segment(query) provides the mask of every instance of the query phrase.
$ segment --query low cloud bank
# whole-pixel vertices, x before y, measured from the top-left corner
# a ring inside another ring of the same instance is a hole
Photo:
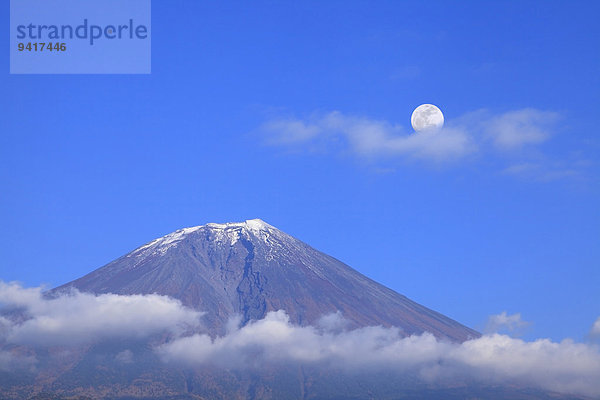
[[[299,326],[292,324],[284,311],[270,312],[262,319],[240,327],[237,319],[232,319],[224,336],[214,338],[198,332],[201,313],[185,307],[177,300],[157,295],[140,295],[124,296],[111,294],[95,296],[74,291],[52,298],[45,297],[41,288],[24,288],[17,284],[0,282],[0,310],[4,313],[0,320],[0,369],[6,370],[19,364],[25,367],[35,365],[35,359],[26,352],[13,350],[27,346],[39,347],[68,346],[99,340],[117,340],[148,337],[157,333],[168,332],[170,339],[154,349],[164,362],[185,367],[212,365],[227,368],[259,368],[267,363],[295,363],[352,372],[383,370],[414,373],[427,383],[476,382],[484,384],[517,384],[560,392],[600,397],[600,350],[598,345],[579,343],[568,340],[558,342],[542,339],[530,342],[495,333],[460,344],[439,340],[429,333],[404,337],[400,329],[375,326],[349,330],[341,313],[324,316],[315,326]],[[499,325],[519,326],[520,316],[501,314],[496,319]],[[115,359],[123,366],[134,362],[134,352],[125,350],[115,355]]]
[[[367,327],[353,330],[331,331],[324,327],[303,327],[292,325],[284,311],[269,312],[265,318],[233,330],[223,337],[213,338],[200,334],[180,338],[159,347],[157,351],[166,362],[179,363],[189,366],[196,366],[208,363],[227,368],[259,367],[265,363],[294,362],[319,365],[345,370],[360,370],[377,368],[417,373],[425,382],[474,381],[486,384],[513,383],[561,392],[595,396],[600,396],[600,351],[598,347],[566,340],[559,343],[544,339],[529,342],[498,334],[491,334],[459,344],[439,340],[429,333],[404,338],[397,328]]]
[[[73,291],[51,298],[44,296],[42,288],[25,288],[15,283],[0,282],[0,310],[5,310],[5,315],[0,317],[0,339],[5,343],[9,344],[39,346],[57,346],[78,344],[116,337],[142,338],[165,331],[177,335],[189,328],[197,326],[202,313],[185,307],[178,300],[158,295],[136,295],[126,296],[111,294],[95,295]]]

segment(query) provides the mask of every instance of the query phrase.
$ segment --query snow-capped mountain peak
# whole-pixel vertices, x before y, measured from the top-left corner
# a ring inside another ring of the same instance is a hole
[[[138,294],[155,293],[177,298],[185,305],[205,312],[204,320],[209,331],[216,334],[222,333],[230,317],[240,315],[243,323],[263,318],[270,311],[285,310],[294,324],[314,324],[324,315],[339,312],[354,326],[382,325],[399,327],[406,335],[428,331],[437,336],[459,341],[478,336],[478,333],[434,311],[428,309],[377,283],[336,259],[321,252],[259,219],[220,224],[214,223],[181,229],[154,240],[79,279],[65,285],[58,290],[74,287],[82,291],[97,293]]]
[[[155,239],[136,249],[129,255],[138,257],[159,254],[163,255],[169,250],[178,246],[179,243],[185,239],[191,234],[204,230],[210,230],[214,232],[217,240],[221,241],[228,239],[231,245],[235,244],[240,237],[242,231],[249,233],[262,238],[265,240],[272,235],[283,236],[288,236],[276,228],[260,219],[251,219],[243,222],[217,223],[208,223],[204,225],[180,229],[159,238]]]
[[[260,219],[251,219],[243,222],[223,223],[209,223],[204,226],[215,229],[223,229],[238,228],[247,229],[253,231],[266,231],[273,230],[277,229]],[[195,228],[200,228],[199,226]]]

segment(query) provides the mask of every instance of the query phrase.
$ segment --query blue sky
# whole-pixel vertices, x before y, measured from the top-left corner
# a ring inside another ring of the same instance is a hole
[[[597,2],[535,1],[509,2],[252,2],[211,3],[154,0],[152,10],[152,75],[9,75],[8,40],[1,42],[5,74],[1,74],[0,197],[0,279],[32,285],[58,285],[84,274],[154,238],[185,226],[260,218],[351,265],[368,276],[425,305],[480,330],[490,314],[519,313],[529,323],[524,336],[584,339],[600,312],[600,216],[599,161],[600,29],[594,18],[600,10]],[[437,104],[446,116],[445,134],[457,140],[448,144],[436,137],[411,145],[411,110],[423,103]],[[8,31],[8,3],[1,9],[4,32]]]

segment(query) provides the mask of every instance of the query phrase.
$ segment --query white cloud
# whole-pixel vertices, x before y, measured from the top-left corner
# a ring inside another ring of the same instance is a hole
[[[347,331],[334,332],[313,327],[302,327],[291,324],[287,315],[282,311],[268,313],[265,318],[230,332],[226,336],[214,338],[200,334],[179,338],[158,348],[158,352],[165,361],[182,363],[193,366],[208,363],[228,368],[259,367],[266,362],[292,362],[309,363],[343,369],[384,368],[388,370],[417,372],[423,380],[433,383],[439,381],[474,380],[485,384],[514,383],[562,392],[596,396],[600,396],[600,352],[598,347],[565,340],[559,343],[544,339],[528,342],[498,334],[488,335],[460,344],[437,340],[432,334],[404,337],[398,328],[368,327]],[[506,316],[510,321],[517,318]]]
[[[292,324],[284,311],[270,312],[265,318],[239,327],[240,318],[232,318],[224,336],[212,338],[199,332],[198,321],[202,313],[184,307],[176,300],[156,295],[95,295],[73,292],[50,298],[44,296],[41,288],[27,289],[13,283],[0,283],[0,308],[5,314],[0,319],[0,343],[9,344],[0,349],[0,369],[7,370],[18,366],[32,369],[37,361],[24,350],[28,345],[37,347],[68,346],[103,339],[143,338],[161,332],[170,332],[167,341],[154,349],[165,362],[196,366],[208,364],[229,368],[259,368],[266,363],[300,363],[348,371],[381,370],[414,373],[427,383],[476,382],[484,384],[517,384],[562,392],[600,397],[600,348],[593,344],[576,343],[570,340],[555,342],[545,339],[529,342],[496,333],[461,343],[451,343],[427,334],[405,337],[399,328],[374,326],[348,330],[347,323],[340,313],[325,316],[314,326],[299,326]],[[510,315],[503,313],[490,319],[496,326],[519,327],[523,322],[518,314]],[[123,350],[114,356],[117,362],[128,364],[134,361],[134,354],[129,350]],[[600,332],[600,317],[594,325],[593,332]]]
[[[326,331],[333,332],[338,332],[343,331],[349,324],[349,320],[345,319],[340,311],[322,316],[317,322],[317,327],[318,327]]]
[[[14,320],[7,316],[0,320],[0,338],[8,343],[44,346],[74,344],[115,337],[135,337],[139,338],[165,331],[179,333],[189,327],[197,326],[202,313],[184,307],[178,300],[158,295],[136,295],[126,296],[111,294],[93,295],[74,291],[52,298],[45,298],[41,288],[24,288],[17,284],[0,282],[0,307],[19,310],[19,314],[13,315]]]
[[[600,337],[600,316],[595,322],[592,327],[591,331],[591,335]]]
[[[545,339],[528,342],[503,335],[495,334],[466,342],[456,347],[449,357],[468,367],[468,371],[479,377],[485,377],[497,382],[509,380],[529,384],[535,384],[542,388],[562,392],[596,396],[600,396],[600,351],[597,347],[567,340],[558,343]]]
[[[279,134],[270,138],[270,142],[273,144],[291,144],[304,142],[315,138],[321,131],[320,127],[314,125],[310,125],[303,121],[291,119],[287,120],[281,119],[267,122],[263,126],[264,131],[277,132]]]
[[[509,316],[505,310],[502,313],[490,316],[487,323],[485,331],[489,333],[495,333],[508,332],[512,334],[520,334],[522,330],[530,325],[530,323],[522,320],[520,313],[516,313]]]
[[[484,129],[496,147],[505,150],[517,149],[526,145],[537,144],[547,141],[552,133],[553,126],[559,117],[558,113],[536,110],[537,109],[526,108],[526,109],[511,111],[491,118],[484,123]]]
[[[445,128],[439,131],[422,132],[418,134],[406,134],[402,127],[387,122],[360,117],[350,116],[335,111],[326,114],[312,117],[305,121],[296,119],[275,119],[262,125],[261,130],[267,134],[267,144],[285,146],[316,146],[329,150],[348,150],[360,157],[405,157],[439,162],[463,157],[475,150],[475,145],[469,135],[461,129]]]
[[[0,350],[0,371],[13,372],[21,370],[26,369],[33,371],[37,362],[36,358],[30,355],[24,354],[20,354],[17,352],[12,352],[8,351]]]
[[[131,350],[127,349],[118,353],[115,357],[116,361],[123,364],[129,364],[133,363],[133,353]]]
[[[391,74],[390,78],[393,80],[411,80],[416,78],[420,76],[422,72],[418,66],[414,65],[406,65],[396,70]]]
[[[508,175],[513,175],[528,179],[547,182],[567,178],[582,177],[582,167],[585,168],[586,166],[580,163],[548,162],[532,161],[534,162],[524,162],[508,166],[502,172]]]
[[[539,145],[550,139],[554,132],[559,117],[557,113],[527,108],[494,115],[485,110],[471,112],[451,120],[440,130],[432,132],[423,132],[415,133],[400,126],[387,121],[349,115],[336,111],[312,115],[306,119],[288,118],[275,119],[265,122],[259,129],[265,135],[267,144],[274,146],[281,146],[298,150],[320,150],[326,152],[345,152],[364,159],[414,159],[437,163],[460,160],[470,155],[495,156],[505,156],[509,153],[520,154],[523,148]],[[523,166],[531,160],[521,158],[516,164]],[[509,167],[509,173],[517,167]]]

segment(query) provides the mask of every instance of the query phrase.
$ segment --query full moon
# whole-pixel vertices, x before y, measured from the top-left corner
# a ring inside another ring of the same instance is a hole
[[[418,132],[440,129],[444,123],[444,117],[442,112],[437,106],[430,104],[424,104],[417,107],[413,112],[411,118],[411,124],[414,130]]]

